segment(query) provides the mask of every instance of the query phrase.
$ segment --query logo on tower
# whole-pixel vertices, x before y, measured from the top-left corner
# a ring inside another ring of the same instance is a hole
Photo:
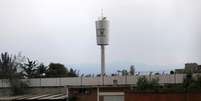
[[[109,35],[108,37],[109,30],[108,29],[109,25],[109,21],[105,18],[107,17],[101,17],[101,19],[97,20],[96,23],[96,29],[97,43],[99,45],[108,45],[108,41],[110,41],[108,39]]]

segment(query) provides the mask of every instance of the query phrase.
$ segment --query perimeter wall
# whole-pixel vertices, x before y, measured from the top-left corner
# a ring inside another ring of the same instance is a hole
[[[63,77],[59,78],[41,78],[23,79],[23,80],[27,82],[30,88],[31,87],[59,87],[67,85],[102,85],[102,78],[100,77]],[[114,84],[114,80],[116,80],[118,85],[136,84],[139,77],[142,77],[140,76],[105,76],[104,79],[104,85],[112,85]],[[185,74],[176,74],[172,75],[147,75],[145,76],[147,79],[158,78],[160,84],[180,84],[182,83],[185,76]],[[0,88],[5,88],[10,87],[9,80],[5,79],[0,79]]]

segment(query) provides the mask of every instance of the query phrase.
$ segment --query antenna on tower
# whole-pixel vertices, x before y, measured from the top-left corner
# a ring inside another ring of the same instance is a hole
[[[101,15],[100,20],[105,20],[107,18],[103,16],[103,9],[101,9]]]
[[[103,8],[101,8],[101,18],[103,18]]]

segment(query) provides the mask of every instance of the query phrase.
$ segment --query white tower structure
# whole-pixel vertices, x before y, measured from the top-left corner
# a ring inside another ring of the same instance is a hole
[[[101,18],[96,21],[96,30],[97,42],[97,46],[98,44],[101,48],[101,72],[102,82],[104,85],[104,76],[106,72],[105,71],[105,45],[108,45],[109,37],[108,39],[109,28],[108,30],[109,26],[109,22],[106,18],[106,17],[101,16]]]

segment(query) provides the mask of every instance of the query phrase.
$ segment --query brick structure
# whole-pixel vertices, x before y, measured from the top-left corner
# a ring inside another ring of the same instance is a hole
[[[143,92],[139,92],[133,91],[131,85],[119,85],[117,86],[68,86],[70,91],[69,90],[69,95],[72,96],[72,95],[76,97],[78,99],[75,101],[201,101],[201,92],[188,92],[190,93],[182,92]]]

